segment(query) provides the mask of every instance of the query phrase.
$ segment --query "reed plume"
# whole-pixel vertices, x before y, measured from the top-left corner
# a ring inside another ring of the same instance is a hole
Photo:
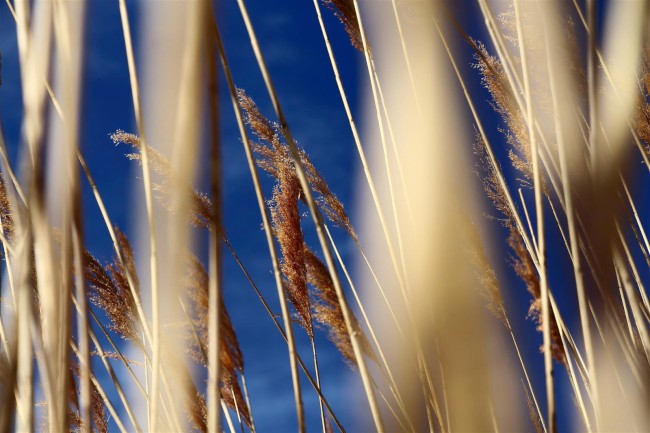
[[[321,260],[308,246],[304,245],[308,281],[312,288],[311,292],[313,316],[316,321],[327,330],[330,341],[336,346],[339,351],[351,365],[356,365],[356,360],[339,302],[328,270]],[[352,315],[354,324],[354,332],[361,336],[361,346],[365,354],[376,361],[376,356],[356,317]]]
[[[281,269],[288,283],[287,291],[289,299],[299,313],[299,322],[313,339],[312,313],[307,285],[307,272],[304,242],[299,205],[299,201],[303,194],[288,147],[279,125],[271,123],[267,118],[263,116],[254,102],[243,90],[238,89],[238,100],[245,114],[245,120],[260,142],[254,144],[253,148],[257,156],[258,165],[276,179],[277,183],[274,187],[272,197],[269,202],[274,232],[282,251]],[[344,228],[356,239],[356,235],[342,204],[331,191],[303,149],[300,149],[299,155],[306,174],[309,185],[318,195],[318,203],[322,211],[336,224]]]
[[[150,164],[152,169],[162,176],[158,182],[153,182],[153,190],[158,193],[156,197],[162,205],[171,211],[175,211],[175,207],[169,199],[170,183],[174,181],[171,177],[171,166],[168,160],[155,149],[146,144]],[[191,224],[195,227],[207,229],[211,229],[210,223],[212,216],[212,202],[206,194],[192,190],[189,193],[191,211],[189,214]],[[142,163],[142,153],[143,143],[140,137],[134,134],[125,132],[118,129],[115,133],[110,134],[110,138],[116,145],[122,143],[131,145],[138,152],[126,154],[128,159]]]
[[[363,47],[362,38],[360,32],[360,28],[357,17],[353,0],[322,0],[322,3],[331,10],[344,26],[345,30],[348,34],[351,44],[360,51],[363,52]]]
[[[278,168],[291,162],[291,158],[286,140],[279,125],[271,122],[262,115],[254,101],[247,95],[243,89],[238,89],[238,101],[244,111],[246,122],[260,141],[254,145],[254,150],[258,157],[255,162],[277,180],[280,174]],[[333,224],[346,230],[353,238],[357,239],[356,233],[342,203],[331,190],[323,177],[316,168],[304,149],[299,149],[300,162],[305,172],[309,186],[316,194],[316,200],[320,209],[329,219]],[[301,199],[304,193],[299,192]]]
[[[222,296],[220,300],[220,309],[219,313],[220,321],[219,360],[220,364],[220,378],[219,382],[221,397],[228,407],[239,412],[248,426],[252,425],[251,415],[245,400],[238,378],[244,371],[244,357],[229,314]],[[188,259],[187,272],[185,283],[187,290],[187,298],[190,302],[190,307],[193,326],[199,336],[199,341],[194,341],[192,355],[207,368],[207,360],[204,356],[209,341],[208,330],[209,296],[208,292],[209,276],[205,268],[195,255],[190,255]],[[196,347],[198,343],[202,347]]]
[[[492,205],[501,214],[497,219],[508,231],[507,243],[511,251],[510,261],[513,269],[525,285],[532,297],[527,316],[535,321],[538,330],[542,331],[541,300],[541,292],[538,272],[532,259],[516,226],[512,212],[501,186],[494,168],[489,162],[485,148],[485,144],[480,136],[476,138],[475,152],[481,165],[483,188]],[[555,318],[551,315],[551,335],[552,341],[551,350],[557,362],[567,363],[560,334]],[[491,294],[491,299],[501,299],[495,295],[495,291],[501,293],[495,286],[493,271],[488,268],[486,276],[488,286]],[[495,304],[491,302],[491,308],[500,319],[505,317],[502,308],[502,300]],[[485,266],[485,259],[480,257],[479,262]],[[515,159],[512,165],[516,165]]]
[[[72,406],[70,409],[70,432],[80,433],[89,430],[93,431],[93,429],[84,425],[80,416],[79,403],[79,397],[77,391],[80,378],[80,368],[78,363],[74,359],[71,363],[72,379],[70,394],[70,399]],[[103,400],[95,385],[91,382],[91,407],[90,409],[94,426],[94,431],[101,433],[109,433],[108,420]]]
[[[9,199],[7,195],[6,187],[4,177],[0,175],[0,220],[2,227],[3,234],[5,238],[9,239],[13,233],[14,229],[14,225]]]
[[[87,250],[85,256],[86,267],[85,276],[88,283],[89,300],[96,306],[102,309],[107,315],[110,321],[109,328],[139,347],[144,349],[144,343],[142,339],[142,332],[136,307],[126,274],[128,271],[133,278],[136,293],[140,292],[133,250],[127,236],[116,226],[115,231],[119,245],[123,252],[124,264],[116,257],[109,264],[103,265]]]

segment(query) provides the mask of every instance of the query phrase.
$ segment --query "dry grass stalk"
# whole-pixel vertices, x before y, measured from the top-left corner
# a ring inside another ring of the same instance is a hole
[[[219,385],[221,397],[225,402],[227,406],[233,409],[238,408],[248,426],[252,425],[251,418],[237,378],[237,372],[243,372],[243,357],[229,316],[222,299],[221,311],[219,354],[221,372]],[[188,274],[186,281],[190,291],[188,295],[193,302],[196,317],[195,324],[204,348],[208,347],[208,289],[209,277],[204,267],[196,257],[192,256],[189,261]],[[148,152],[153,169],[162,175],[161,182],[154,184],[154,189],[161,194],[157,197],[169,210],[174,210],[168,199],[170,176],[170,166],[166,158],[150,146]],[[190,220],[195,227],[211,229],[210,223],[212,216],[212,203],[208,196],[199,192],[191,191],[191,203]],[[142,143],[137,136],[119,130],[110,137],[116,143],[126,143],[141,151]],[[141,152],[126,155],[131,160],[141,161]],[[196,350],[194,356],[205,362],[201,354]],[[237,399],[236,403],[232,396],[234,394]]]
[[[497,211],[501,214],[500,223],[506,227],[509,232],[507,242],[512,251],[511,262],[515,272],[525,284],[528,291],[533,298],[527,315],[535,321],[539,330],[541,330],[541,292],[538,272],[533,260],[525,246],[522,238],[515,225],[514,218],[498,179],[494,167],[488,162],[484,143],[481,137],[478,136],[475,151],[485,173],[483,177],[483,189]],[[554,317],[551,317],[551,334],[552,340],[551,351],[557,361],[566,364],[566,359],[558,327]]]

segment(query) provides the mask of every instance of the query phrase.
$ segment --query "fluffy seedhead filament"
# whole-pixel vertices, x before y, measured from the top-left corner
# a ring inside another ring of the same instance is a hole
[[[85,431],[82,420],[80,416],[79,405],[79,398],[77,394],[78,387],[76,382],[78,382],[80,376],[79,365],[76,360],[71,360],[71,370],[73,379],[70,388],[70,401],[73,403],[69,410],[68,417],[70,421],[70,432],[81,432]],[[93,424],[95,425],[95,431],[99,433],[108,433],[109,429],[103,400],[96,386],[91,381],[91,411]]]
[[[244,369],[244,361],[243,356],[236,333],[222,297],[220,297],[220,336],[219,345],[220,379],[219,383],[221,397],[228,407],[238,411],[248,426],[252,425],[250,414],[238,380],[238,374],[242,374]],[[190,255],[188,259],[187,274],[185,282],[187,289],[187,297],[190,303],[194,325],[203,349],[197,347],[191,354],[207,368],[207,361],[202,354],[206,352],[208,340],[209,284],[209,275],[202,264],[196,256]],[[201,400],[191,412],[196,413],[198,408],[205,407],[204,396],[200,396]]]
[[[308,280],[312,288],[311,293],[313,300],[313,317],[317,322],[328,330],[329,338],[332,342],[351,365],[356,365],[356,360],[342,312],[328,269],[318,257],[305,245],[304,247]],[[353,314],[354,331],[361,336],[362,348],[369,357],[376,359],[375,355],[357,320]]]
[[[350,38],[352,45],[360,51],[363,52],[363,47],[362,38],[360,32],[360,28],[355,9],[354,4],[352,0],[322,0],[323,4],[331,10],[341,22],[344,26]]]
[[[0,175],[0,217],[4,233],[3,233],[6,238],[9,238],[12,234],[14,230],[14,225],[13,220],[11,214],[11,210],[4,180],[4,178]]]
[[[525,180],[529,181],[533,180],[532,171],[532,159],[529,134],[524,114],[519,108],[516,101],[511,93],[507,77],[502,64],[496,57],[489,54],[485,46],[479,42],[474,42],[479,51],[476,55],[477,62],[474,66],[478,69],[482,77],[482,82],[484,86],[490,93],[493,100],[492,107],[502,118],[506,122],[507,130],[503,130],[508,144],[511,148],[509,156],[514,167],[523,174]]]
[[[641,94],[634,121],[634,125],[639,137],[643,143],[643,149],[650,158],[650,104],[647,102],[650,101],[650,51],[646,51],[644,58],[643,68],[639,82],[640,82]]]
[[[542,331],[541,302],[541,293],[539,277],[534,263],[515,224],[513,215],[493,167],[489,162],[485,148],[485,144],[479,136],[475,150],[484,172],[483,181],[483,187],[488,197],[501,216],[498,220],[506,227],[509,232],[507,242],[512,252],[511,263],[516,273],[525,284],[528,291],[533,298],[527,315],[537,323],[537,330]],[[551,315],[551,350],[556,360],[564,364],[567,359],[564,351],[559,329],[553,315]],[[497,317],[505,317],[505,310],[501,310],[504,302],[500,300],[501,308],[496,303]],[[493,284],[489,279],[489,272],[487,284]],[[489,289],[491,293],[495,290]]]
[[[164,207],[171,211],[175,210],[174,204],[169,201],[167,197],[170,190],[169,183],[171,180],[171,167],[169,162],[165,157],[152,147],[147,145],[147,150],[151,166],[154,171],[162,176],[160,181],[153,184],[153,189],[157,194],[156,198]],[[212,205],[211,201],[206,194],[198,192],[191,189],[188,193],[190,197],[191,211],[189,215],[190,223],[196,227],[211,230],[210,222],[212,219]],[[131,160],[142,162],[142,141],[137,135],[118,130],[109,136],[115,144],[123,143],[128,144],[135,148],[139,152],[125,155]]]
[[[133,250],[129,241],[125,234],[115,227],[118,243],[122,250],[126,269],[116,257],[113,262],[103,266],[93,255],[86,251],[85,256],[86,265],[85,276],[88,282],[89,299],[95,305],[105,311],[111,322],[109,328],[143,349],[142,338],[135,301],[132,296],[127,277],[127,270],[131,273],[135,285],[134,289],[138,293],[140,292],[135,263]]]

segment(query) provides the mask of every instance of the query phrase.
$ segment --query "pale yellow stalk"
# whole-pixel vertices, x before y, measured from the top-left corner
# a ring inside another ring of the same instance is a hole
[[[380,411],[372,385],[370,375],[362,352],[358,335],[354,332],[352,323],[351,314],[337,271],[332,252],[323,229],[323,219],[316,205],[314,197],[305,175],[296,142],[286,120],[276,91],[272,81],[265,61],[260,49],[258,41],[244,2],[243,0],[237,0],[259,66],[265,81],[267,89],[284,135],[287,141],[296,172],[299,181],[312,217],[332,280],[351,341],[357,363],[375,425],[379,433],[383,433],[384,429]],[[305,428],[304,419],[299,414],[299,431],[304,432]]]
[[[525,98],[527,105],[527,120],[531,150],[533,169],[537,231],[538,259],[540,274],[541,304],[544,347],[544,357],[547,395],[547,423],[550,433],[557,433],[557,421],[555,397],[554,369],[551,348],[551,319],[549,303],[549,292],[546,265],[546,249],[545,228],[543,210],[543,201],[542,180],[539,165],[539,160],[533,114],[533,103],[531,94],[527,64],[527,56],[519,8],[519,0],[514,1],[515,14],[517,18],[517,31],[519,42],[525,93]]]
[[[273,238],[273,231],[265,199],[247,131],[243,119],[242,110],[237,99],[236,89],[218,26],[215,20],[213,27],[221,61],[225,74],[239,130],[254,186],[259,209],[261,214],[268,247],[271,258],[276,286],[280,303],[289,354],[289,359],[291,371],[295,403],[298,416],[298,423],[304,430],[304,413],[298,368],[298,356],[291,319],[288,307],[276,244]]]

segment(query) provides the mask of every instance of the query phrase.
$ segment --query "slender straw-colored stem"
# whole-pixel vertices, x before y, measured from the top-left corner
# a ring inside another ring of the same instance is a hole
[[[246,277],[249,283],[262,303],[269,316],[272,320],[285,341],[289,340],[288,339],[287,335],[277,319],[277,315],[273,312],[263,295],[260,291],[228,240],[224,238],[224,242],[230,251],[233,257]],[[296,359],[312,386],[318,394],[327,408],[333,420],[341,432],[345,433],[345,430],[339,421],[336,415],[333,411],[328,401],[325,397],[303,361],[297,353]]]
[[[298,356],[295,339],[281,272],[278,252],[273,237],[273,230],[271,225],[269,213],[252,151],[250,140],[244,123],[242,110],[237,100],[236,89],[216,19],[213,23],[214,34],[229,90],[237,122],[254,186],[259,207],[263,222],[264,230],[271,258],[278,295],[280,302],[287,340],[292,378],[299,428],[301,432],[305,432],[304,413],[297,363]]]
[[[382,145],[382,151],[388,183],[389,194],[392,206],[394,212],[397,212],[396,201],[394,191],[387,144],[386,134],[384,128],[384,123],[379,99],[378,88],[376,77],[377,77],[372,58],[369,44],[357,0],[353,0],[356,16],[359,26],[361,39],[369,77],[379,132]],[[405,281],[405,264],[403,259],[401,263],[401,269],[398,265],[397,255],[390,235],[388,231],[388,225],[382,211],[379,215],[382,228],[387,243],[389,255],[393,264],[398,282],[403,295],[406,300],[406,294],[409,289]],[[397,226],[397,231],[398,237],[401,236],[402,230]]]
[[[632,278],[630,277],[628,269],[621,256],[620,251],[617,246],[614,250],[614,258],[616,266],[620,275],[621,281],[630,306],[637,330],[639,334],[644,352],[647,360],[650,362],[650,335],[640,307],[635,295],[633,287]]]
[[[90,326],[88,328],[89,336],[95,347],[100,358],[116,389],[124,407],[135,429],[138,433],[143,432],[139,425],[135,416],[135,413],[130,404],[122,387],[121,382],[108,360],[107,354],[104,351],[97,337]],[[73,301],[79,314],[80,314],[82,308],[76,297],[73,297]],[[139,384],[138,378],[133,375],[136,383]],[[124,359],[124,364],[128,367],[128,362]],[[123,358],[120,352],[119,356]],[[141,384],[140,389],[142,390]]]
[[[526,221],[529,232],[536,254],[540,253],[539,252],[535,237],[534,232],[528,210],[528,206],[526,204],[521,188],[518,188],[518,192],[520,200]]]
[[[228,424],[229,430],[230,433],[236,433],[236,432],[232,418],[228,409],[224,401],[222,400],[220,401],[223,412],[226,419],[226,423]]]
[[[134,110],[140,138],[142,142],[141,151],[143,178],[150,245],[151,300],[152,316],[152,323],[151,342],[153,355],[152,366],[152,396],[149,417],[149,427],[151,431],[157,431],[158,394],[161,365],[161,349],[160,340],[161,336],[160,323],[160,298],[158,278],[158,245],[156,223],[154,212],[152,186],[145,125],[141,107],[141,99],[128,13],[125,0],[119,0],[119,6],[128,64]]]
[[[310,336],[313,357],[314,367],[316,382],[319,388],[321,387],[320,369],[319,366],[315,340],[314,336]],[[324,409],[323,400],[319,397],[319,405],[321,418],[322,428],[322,432],[326,433],[327,429]]]
[[[114,421],[122,433],[126,433],[129,431],[125,426],[119,414],[114,407],[110,399],[104,389],[101,382],[97,378],[91,371],[90,373],[90,377],[93,384],[100,395],[104,403],[108,409]],[[78,357],[82,357],[80,351],[78,347],[74,341],[70,341],[70,346]]]
[[[242,371],[240,376],[241,378],[242,386],[245,399],[247,408],[250,416],[251,426],[250,426],[252,433],[256,433],[256,429],[252,410],[252,406],[250,402],[247,384],[245,377],[245,376]]]
[[[139,293],[136,288],[135,277],[132,273],[129,266],[127,266],[124,257],[124,253],[118,241],[114,226],[106,208],[104,201],[101,195],[90,170],[82,154],[78,153],[78,157],[79,161],[93,192],[94,197],[104,220],[105,225],[113,243],[114,250],[121,265],[124,268],[130,292],[134,302],[138,316],[139,322],[142,327],[145,338],[143,342],[151,344],[153,338],[150,327],[146,318]]]
[[[630,313],[627,304],[623,290],[621,279],[617,267],[615,270],[621,303],[623,307],[624,311],[629,338],[634,346],[635,351],[639,349],[639,348],[635,333],[632,324],[630,317]]]
[[[639,216],[637,209],[631,196],[626,182],[621,173],[620,178],[626,194],[629,203],[639,230],[642,236],[645,247],[646,252],[650,255],[650,244],[647,237],[646,232],[642,223]]]
[[[68,270],[74,268],[74,284],[78,301],[81,305],[77,319],[77,328],[79,352],[79,378],[80,388],[79,411],[83,433],[91,431],[91,369],[86,293],[86,285],[84,276],[83,235],[83,225],[79,171],[76,158],[79,146],[79,123],[80,119],[83,52],[83,35],[85,12],[85,1],[72,3],[60,1],[55,8],[54,19],[58,58],[63,77],[62,92],[64,105],[62,111],[65,164],[66,176],[62,176],[61,183],[65,187],[62,195],[63,209],[63,224],[61,248],[62,254],[62,266],[60,302],[61,318],[62,323],[70,323],[72,318],[69,292],[73,278]],[[69,370],[68,340],[72,337],[72,326],[64,326],[59,341],[61,362],[57,374],[57,393],[66,393]],[[68,429],[67,405],[63,404],[59,409],[60,428]],[[72,21],[82,25],[71,25]],[[52,88],[46,84],[48,92]]]
[[[537,248],[533,247],[533,243],[526,232],[517,208],[515,204],[504,176],[486,133],[468,89],[458,67],[448,43],[440,28],[436,22],[436,28],[445,48],[456,75],[463,90],[464,95],[472,114],[480,135],[485,147],[491,165],[497,177],[499,184],[506,198],[510,210],[514,218],[518,233],[521,235],[527,250],[531,256],[532,260],[537,264]]]
[[[509,320],[506,317],[506,327],[510,335],[521,366],[523,371],[526,382],[526,385],[531,396],[540,422],[542,426],[544,432],[547,432],[546,424],[542,413],[537,400],[535,392],[529,377],[528,370],[524,361],[518,344]]]
[[[405,288],[401,281],[401,273],[398,267],[395,254],[384,213],[369,166],[356,124],[354,120],[348,100],[346,92],[342,83],[337,63],[330,43],[328,34],[322,16],[320,6],[318,0],[314,0],[314,4],[325,43],[328,53],[340,96],[346,112],[348,120],[362,165],[365,177],[368,183],[372,199],[378,215],[385,239],[387,243],[395,271],[400,282],[400,287]],[[376,104],[376,108],[382,141],[385,151],[385,140],[383,128],[383,124],[378,104]],[[375,79],[372,80],[374,90]]]
[[[599,152],[598,145],[598,96],[598,73],[596,56],[597,44],[597,0],[587,0],[588,32],[587,63],[587,81],[588,93],[589,115],[589,146],[591,161],[591,168],[592,176],[595,180],[599,170],[598,165]]]
[[[365,361],[358,335],[353,326],[352,317],[340,280],[331,249],[323,228],[323,219],[318,209],[312,192],[303,169],[298,148],[283,111],[263,56],[244,1],[238,0],[238,4],[247,29],[250,40],[267,88],[269,95],[282,129],[283,134],[287,141],[294,166],[317,232],[318,237],[340,306],[353,349],[375,425],[379,433],[384,433],[384,428],[380,410],[372,385],[370,374]],[[304,432],[304,418],[299,430]]]
[[[218,89],[218,71],[216,55],[216,42],[212,35],[212,24],[214,17],[213,2],[209,2],[205,28],[207,42],[206,47],[206,54],[208,66],[209,100],[209,118],[211,142],[211,166],[212,218],[210,222],[209,247],[209,315],[208,328],[209,332],[208,357],[208,385],[207,389],[208,419],[208,432],[215,433],[220,432],[220,416],[219,409],[221,396],[219,389],[219,378],[220,372],[219,351],[221,310],[220,312],[222,281],[222,249],[219,235],[222,231],[222,162],[220,144]]]
[[[598,398],[594,351],[587,307],[587,296],[581,258],[578,232],[575,222],[575,211],[573,203],[573,195],[571,179],[569,172],[567,143],[565,143],[565,128],[561,114],[556,71],[555,57],[551,52],[552,48],[549,33],[548,23],[544,22],[544,30],[548,73],[550,78],[549,82],[553,106],[554,120],[559,157],[566,216],[571,250],[571,255],[577,294],[580,318],[587,360],[591,381],[591,393],[593,397],[597,426],[599,421]],[[592,137],[595,133],[591,133],[590,138],[592,153],[597,151]],[[590,122],[591,120],[591,110],[596,104],[592,105],[590,100]],[[596,167],[592,162],[592,173]]]
[[[532,159],[534,183],[537,230],[538,259],[540,271],[540,280],[542,320],[544,347],[544,356],[547,396],[547,423],[550,433],[557,433],[557,421],[555,397],[554,369],[551,348],[551,319],[549,303],[549,292],[546,268],[546,241],[545,234],[542,181],[540,172],[539,159],[533,113],[533,104],[530,86],[527,62],[526,43],[524,38],[519,7],[519,0],[515,0],[514,7],[517,24],[517,34],[519,42],[527,110],[526,116],[530,141]]]
[[[338,262],[342,269],[354,296],[362,316],[377,350],[382,362],[380,366],[388,379],[391,391],[408,425],[410,430],[416,430],[408,416],[403,399],[400,394],[395,379],[378,338],[361,300],[358,292],[343,260],[327,226],[325,226],[326,232],[337,258]]]
[[[391,3],[400,40],[409,78],[411,89],[416,103],[416,107],[421,118],[422,116],[422,112],[419,98],[419,94],[416,88],[415,80],[413,76],[411,62],[408,50],[400,16],[398,9],[397,0],[391,0]]]
[[[56,293],[57,279],[46,280],[55,269],[49,249],[49,232],[46,221],[43,185],[39,178],[42,168],[42,143],[45,131],[42,113],[45,101],[42,80],[49,72],[51,38],[52,6],[49,2],[35,3],[33,15],[29,3],[20,1],[16,5],[16,26],[23,94],[24,117],[23,128],[27,148],[23,148],[29,195],[24,197],[27,209],[13,205],[16,230],[14,235],[17,293],[16,301],[18,346],[16,373],[19,413],[23,415],[16,426],[19,431],[32,432],[34,428],[34,377],[33,356],[35,352],[33,345],[42,336],[34,334],[36,330],[32,299],[32,281],[34,260],[42,272],[41,281],[45,280],[40,288],[49,295]],[[48,335],[48,345],[55,364],[60,360],[56,338],[57,333],[65,324],[56,323]],[[53,398],[52,390],[53,376],[48,364],[42,369],[48,400]],[[57,403],[52,400],[52,405],[48,406],[50,426],[61,426],[57,415],[61,412],[54,410]],[[47,305],[47,315],[52,320],[57,320],[56,297],[51,297],[52,304]],[[36,15],[43,19],[40,37],[36,37],[35,26],[29,26]],[[42,356],[42,350],[37,350],[37,355]]]
[[[642,306],[646,313],[646,318],[649,311],[650,313],[650,304],[647,297],[645,288],[637,267],[635,263],[629,247],[626,242],[620,226],[617,222],[616,228],[621,245],[622,246],[633,274],[634,279],[638,288],[639,295],[641,299],[640,305]]]

